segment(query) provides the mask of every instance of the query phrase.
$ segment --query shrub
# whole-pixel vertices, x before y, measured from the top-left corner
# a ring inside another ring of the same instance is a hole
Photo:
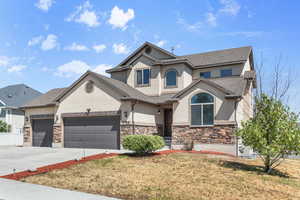
[[[255,116],[251,119],[247,121],[242,123],[242,128],[237,132],[237,136],[241,137],[244,145],[253,148],[254,151],[258,153],[260,157],[263,161],[265,166],[265,171],[269,173],[284,160],[285,157],[293,153],[298,154],[300,153],[300,129],[297,124],[298,119],[298,115],[290,111],[288,107],[281,102],[268,96],[263,94],[261,97],[256,99],[256,104]]]
[[[149,135],[128,135],[130,136],[125,136],[123,140],[123,147],[126,149],[131,150],[138,154],[146,154],[151,153],[165,146],[165,144],[163,138],[159,136]]]
[[[0,132],[10,132],[10,128],[11,130],[10,126],[11,125],[9,125],[5,122],[0,120]]]

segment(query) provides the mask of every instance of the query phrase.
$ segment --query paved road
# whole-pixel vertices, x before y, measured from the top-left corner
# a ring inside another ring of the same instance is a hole
[[[94,195],[85,193],[66,190],[32,184],[16,181],[4,179],[0,179],[0,200],[118,200],[116,199],[98,195]]]
[[[22,171],[30,169],[31,170],[47,165],[70,160],[83,158],[82,157],[101,153],[108,152],[116,152],[121,153],[126,151],[113,150],[91,149],[82,149],[60,148],[33,147],[8,147],[0,146],[0,176],[1,176],[13,173],[15,168],[16,172]]]

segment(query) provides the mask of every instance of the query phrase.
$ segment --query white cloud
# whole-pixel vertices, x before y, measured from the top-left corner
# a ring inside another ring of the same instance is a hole
[[[128,48],[125,44],[121,43],[117,44],[113,44],[113,49],[114,53],[119,54],[125,54],[129,53],[129,49]]]
[[[89,27],[96,27],[100,25],[99,18],[94,10],[92,10],[93,7],[88,0],[82,5],[78,6],[75,12],[73,13],[67,18],[65,20],[69,22],[73,21],[75,22],[84,24],[88,26]]]
[[[232,15],[230,16],[235,16],[239,13],[241,6],[234,0],[220,0],[220,2],[224,7],[219,10],[221,12],[225,14]]]
[[[120,28],[124,30],[127,28],[127,24],[130,20],[134,19],[134,10],[132,9],[128,9],[127,12],[121,9],[116,6],[114,6],[114,7],[111,11],[111,15],[108,21],[108,23],[112,25],[114,29],[115,28]]]
[[[186,21],[183,17],[179,16],[177,19],[177,23],[181,25],[188,31],[193,32],[201,30],[204,26],[203,22],[200,21],[193,24],[191,24],[187,22]]]
[[[57,47],[58,46],[57,37],[57,36],[53,34],[49,34],[46,39],[42,42],[41,47],[41,49],[45,51],[50,50]]]
[[[106,64],[102,64],[95,66],[91,66],[84,62],[79,60],[74,60],[70,62],[69,62],[58,67],[55,73],[55,75],[63,77],[67,77],[67,78],[76,76],[81,75],[87,71],[87,70],[91,70],[95,72],[100,74],[107,75],[104,71],[112,67],[111,66],[111,65]],[[49,71],[49,69],[45,67],[45,71]]]
[[[75,43],[74,41],[70,46],[65,47],[65,50],[74,51],[88,51],[89,49],[89,48],[83,45]]]
[[[35,5],[36,7],[46,12],[47,12],[54,3],[56,1],[52,0],[39,0]]]
[[[40,44],[43,38],[43,36],[39,36],[35,37],[28,41],[28,46],[34,46]]]
[[[97,66],[92,70],[95,72],[103,75],[107,75],[106,71],[105,73],[106,70],[111,68],[113,66],[105,64],[101,64]]]
[[[211,12],[210,12],[206,14],[206,20],[207,24],[214,27],[217,26],[217,17]]]
[[[27,68],[27,66],[25,65],[14,65],[16,66],[12,66],[7,69],[8,72],[11,73],[15,72],[18,73]]]
[[[98,44],[100,45],[94,45],[93,48],[96,52],[96,53],[100,53],[104,51],[106,49],[106,45],[102,44]]]
[[[242,36],[250,38],[251,37],[258,37],[264,34],[264,32],[262,31],[239,31],[235,32],[231,32],[225,33],[222,35],[229,36]]]
[[[7,56],[0,56],[0,68],[1,66],[5,67],[9,64],[10,60]]]
[[[75,20],[75,21],[79,23],[83,23],[89,26],[90,27],[95,27],[99,25],[100,23],[98,22],[98,18],[95,12],[93,11],[89,11],[87,10],[82,13],[81,14],[79,18]]]
[[[168,42],[165,40],[161,40],[157,42],[156,45],[160,47],[162,47]]]
[[[43,72],[47,72],[51,71],[50,68],[46,67],[42,67],[41,69]]]
[[[90,66],[84,62],[79,60],[74,60],[70,62],[62,65],[57,68],[57,73],[56,71],[55,75],[63,77],[70,77],[82,74],[91,68],[90,67]]]

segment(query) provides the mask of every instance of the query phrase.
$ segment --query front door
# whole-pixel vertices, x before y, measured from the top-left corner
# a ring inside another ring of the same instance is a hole
[[[164,112],[164,137],[171,137],[172,135],[172,109],[165,109]]]

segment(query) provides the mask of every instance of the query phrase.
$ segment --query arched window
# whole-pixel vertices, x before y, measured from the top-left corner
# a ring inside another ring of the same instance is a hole
[[[198,93],[191,98],[191,125],[213,125],[214,119],[214,97],[211,95],[207,93]]]
[[[168,70],[165,74],[165,83],[166,87],[176,87],[177,85],[177,71],[174,69],[170,69],[172,70]]]

